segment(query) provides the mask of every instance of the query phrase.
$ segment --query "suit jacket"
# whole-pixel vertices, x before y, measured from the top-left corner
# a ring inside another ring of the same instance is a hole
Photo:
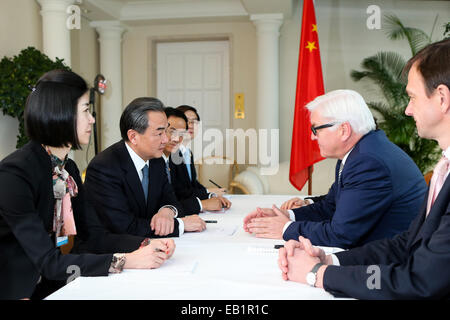
[[[429,215],[425,218],[428,195],[424,200],[419,215],[411,224],[408,230],[392,239],[379,240],[358,248],[336,254],[342,267],[328,266],[324,274],[324,288],[336,296],[349,296],[361,299],[450,299],[450,176],[448,176],[431,209]],[[368,277],[375,273],[366,271],[369,265],[377,265],[379,269],[378,279],[379,283],[379,289],[368,289],[367,282],[374,282]]]
[[[81,251],[87,252],[104,253],[99,255],[89,254],[71,254],[63,255],[55,246],[53,227],[54,197],[53,193],[51,160],[42,146],[34,142],[30,142],[22,148],[12,153],[0,162],[0,295],[0,299],[14,299],[30,297],[34,291],[40,276],[46,279],[66,281],[72,273],[67,271],[69,266],[73,265],[80,266],[82,276],[106,276],[111,263],[113,252],[128,252],[137,249],[143,238],[112,235],[105,230],[92,209],[86,206],[84,189],[75,163],[71,159],[67,162],[65,168],[74,179],[78,187],[78,195],[72,199],[72,205],[77,232],[75,242],[83,243]]]
[[[313,204],[293,210],[297,219],[286,230],[283,236],[285,240],[293,239],[297,240],[300,235],[310,239],[313,244],[318,245],[345,248],[356,247],[374,240],[385,238],[391,238],[407,229],[412,220],[417,216],[427,188],[423,175],[409,156],[393,143],[389,141],[383,131],[377,130],[368,133],[360,139],[348,156],[339,181],[338,176],[338,171],[341,161],[337,161],[335,181],[325,198]]]
[[[88,200],[94,207],[107,229],[114,233],[123,233],[147,237],[157,237],[151,229],[150,224],[152,218],[163,205],[174,205],[178,210],[178,217],[184,217],[184,210],[178,201],[167,178],[164,160],[160,158],[150,159],[149,164],[149,182],[148,199],[146,203],[140,179],[123,140],[121,140],[103,151],[93,158],[87,169],[85,181],[85,185]],[[165,237],[179,236],[178,221],[175,220],[174,232]]]
[[[191,159],[190,164],[192,180],[190,178],[181,151],[178,152],[169,156],[169,164],[171,180],[172,185],[178,200],[180,201],[186,214],[195,214],[199,213],[201,208],[197,199],[204,200],[209,198],[209,194],[206,189],[197,179],[196,170],[194,164],[192,153],[191,154]]]

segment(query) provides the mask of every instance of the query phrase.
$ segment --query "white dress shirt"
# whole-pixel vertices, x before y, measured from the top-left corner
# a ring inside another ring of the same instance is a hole
[[[447,148],[447,149],[442,152],[443,156],[444,156],[448,159],[450,159],[450,146],[448,147]],[[445,181],[445,180],[448,176],[450,172],[450,168],[449,166],[447,173],[446,173],[444,181]]]
[[[149,161],[144,161],[140,156],[135,153],[133,149],[129,146],[127,142],[125,142],[125,145],[131,158],[134,165],[138,174],[140,180],[142,183],[143,175],[142,170],[145,165],[149,165]],[[177,218],[177,219],[179,223],[179,236],[180,236],[185,233],[184,232],[184,222],[179,218]],[[150,177],[149,179],[149,185],[151,182]],[[164,153],[163,156],[164,158]]]

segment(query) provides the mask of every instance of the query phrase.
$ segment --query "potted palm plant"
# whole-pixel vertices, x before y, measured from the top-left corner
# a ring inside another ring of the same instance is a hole
[[[368,106],[372,109],[378,112],[381,116],[375,115],[379,127],[385,131],[388,138],[406,152],[415,162],[421,171],[425,173],[436,163],[440,156],[439,148],[436,141],[423,139],[418,136],[415,124],[413,118],[405,116],[404,112],[409,100],[405,90],[406,84],[402,71],[406,63],[406,60],[400,53],[383,51],[364,59],[361,64],[363,71],[351,70],[351,76],[354,81],[359,81],[363,79],[368,79],[378,86],[383,96],[383,101],[368,102]],[[422,48],[431,43],[432,33],[429,35],[420,29],[404,26],[400,19],[394,15],[386,15],[384,19],[387,30],[388,37],[392,40],[397,40],[406,39],[410,48],[412,57]],[[450,22],[446,24],[445,36],[450,30]],[[432,30],[435,30],[436,18]]]

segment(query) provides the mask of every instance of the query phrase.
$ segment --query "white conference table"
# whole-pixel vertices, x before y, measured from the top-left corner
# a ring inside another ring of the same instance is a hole
[[[143,300],[282,300],[321,299],[335,299],[332,295],[321,289],[298,283],[283,280],[277,264],[278,250],[274,248],[274,244],[283,244],[284,240],[260,239],[244,231],[242,222],[245,215],[259,206],[264,207],[279,206],[292,195],[230,195],[229,198],[232,202],[232,207],[228,211],[217,213],[200,213],[201,217],[206,220],[217,220],[218,223],[208,223],[205,231],[198,233],[186,233],[179,238],[175,238],[176,249],[172,257],[159,268],[150,270],[125,270],[119,274],[113,274],[103,277],[79,277],[45,299],[49,300],[94,300],[98,299]],[[323,247],[328,254],[342,249]]]

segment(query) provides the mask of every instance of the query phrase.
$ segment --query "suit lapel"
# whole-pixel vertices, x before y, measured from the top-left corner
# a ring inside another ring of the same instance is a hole
[[[442,215],[445,214],[447,208],[449,204],[450,194],[450,174],[446,180],[433,205],[431,208],[429,215],[425,219],[428,196],[428,191],[419,214],[421,216],[415,221],[415,225],[412,227],[410,236],[411,242],[408,247],[414,246],[414,244],[422,239],[427,239],[437,228],[439,226]]]
[[[191,178],[191,183],[193,183],[197,180],[196,177],[196,170],[195,168],[193,156],[192,152],[190,152],[190,159],[191,159],[190,163],[192,179]]]
[[[192,184],[192,181],[190,181],[189,175],[183,155],[181,151],[179,149],[178,154],[179,158],[180,157],[182,161],[180,165],[178,167],[182,175],[183,179],[184,179],[190,184]],[[191,170],[191,175],[192,173],[192,168]]]
[[[138,204],[139,208],[144,213],[146,210],[145,196],[143,191],[141,182],[133,162],[125,146],[125,142],[123,140],[119,149],[119,153],[121,160],[121,166],[125,173],[125,177],[127,184],[133,195],[135,200]],[[149,184],[149,191],[150,189],[150,182]],[[150,191],[149,196],[150,198]]]

